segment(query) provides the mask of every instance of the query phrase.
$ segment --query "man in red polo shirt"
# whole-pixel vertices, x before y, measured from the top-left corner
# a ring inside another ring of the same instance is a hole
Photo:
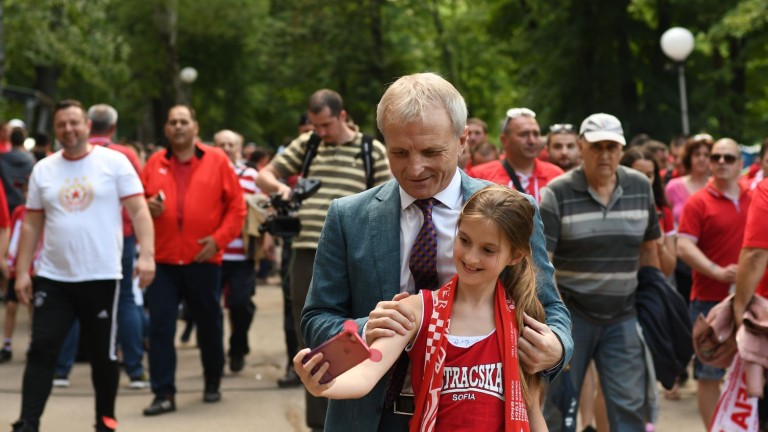
[[[731,285],[736,281],[737,264],[741,247],[750,199],[749,192],[739,186],[739,175],[743,164],[737,142],[726,137],[715,142],[710,155],[710,167],[712,178],[707,186],[690,197],[683,210],[678,231],[678,256],[693,268],[693,282],[690,300],[690,315],[693,321],[700,314],[706,315],[712,307],[728,296]],[[698,404],[702,420],[708,426],[720,394],[720,386],[725,370],[701,364],[696,358],[694,375],[698,380]]]
[[[507,113],[500,138],[505,155],[503,159],[475,166],[466,173],[475,178],[487,180],[499,184],[507,185],[532,196],[539,202],[540,198],[540,191],[549,181],[563,173],[562,169],[551,163],[542,161],[537,158],[542,149],[540,128],[535,118],[536,114],[532,110],[525,108],[511,108]]]
[[[736,322],[740,325],[747,304],[754,294],[768,298],[768,273],[765,269],[768,265],[768,232],[765,228],[765,216],[768,212],[768,180],[763,180],[757,184],[752,193],[752,200],[748,213],[741,253],[739,257],[734,302],[734,315]],[[765,397],[759,400],[762,409],[759,409],[760,421],[761,426],[765,427],[768,422],[768,416],[765,415],[768,402]],[[767,385],[765,391],[768,391]]]

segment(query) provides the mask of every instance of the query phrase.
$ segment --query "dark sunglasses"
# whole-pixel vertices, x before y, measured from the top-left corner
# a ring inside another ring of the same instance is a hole
[[[721,158],[727,164],[731,164],[735,163],[738,159],[738,157],[734,155],[730,154],[723,154],[711,153],[709,157],[709,158],[712,163],[716,163],[720,162]]]
[[[575,132],[572,124],[554,124],[549,127],[549,132],[554,134],[561,133],[573,133]]]

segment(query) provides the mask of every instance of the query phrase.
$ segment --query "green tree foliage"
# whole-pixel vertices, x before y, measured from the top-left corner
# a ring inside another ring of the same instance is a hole
[[[436,71],[454,83],[466,98],[472,115],[487,120],[495,137],[506,108],[524,105],[537,111],[542,128],[554,122],[578,123],[588,114],[601,110],[621,117],[629,135],[643,132],[665,141],[681,130],[676,67],[660,51],[659,36],[672,25],[688,27],[696,36],[696,48],[686,63],[691,129],[753,142],[768,134],[768,4],[763,0],[570,0],[547,2],[528,0],[364,0],[349,2],[322,0],[155,0],[139,1],[93,0],[3,0],[6,84],[36,88],[54,97],[77,97],[85,103],[108,102],[117,107],[121,114],[120,135],[148,141],[160,140],[166,109],[190,93],[200,121],[202,138],[209,139],[217,129],[230,128],[242,132],[249,141],[276,146],[295,135],[297,120],[313,90],[332,87],[343,95],[348,112],[364,131],[375,132],[375,106],[387,85],[400,75],[422,71]],[[177,72],[186,65],[198,69],[198,80],[184,88]]]

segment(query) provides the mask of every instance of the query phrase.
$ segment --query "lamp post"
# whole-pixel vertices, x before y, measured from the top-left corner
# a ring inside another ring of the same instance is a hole
[[[192,85],[196,80],[198,76],[197,70],[193,67],[188,66],[180,70],[179,77],[181,82],[185,84],[185,98],[187,103],[190,104],[192,103]]]
[[[662,50],[666,56],[677,63],[682,122],[683,134],[689,135],[690,131],[689,127],[684,62],[688,58],[694,47],[694,37],[690,31],[681,27],[673,27],[664,32],[661,38],[660,42]]]

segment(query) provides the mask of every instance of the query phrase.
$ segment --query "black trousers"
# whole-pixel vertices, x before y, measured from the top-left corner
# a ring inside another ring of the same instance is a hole
[[[224,358],[222,327],[222,312],[220,304],[220,291],[221,265],[209,263],[194,263],[185,265],[158,264],[155,279],[144,294],[150,311],[150,341],[149,358],[151,387],[154,394],[158,396],[175,395],[176,350],[174,344],[178,306],[181,300],[185,300],[197,324],[197,335],[204,375],[206,390],[218,390],[223,372]]]
[[[119,378],[119,369],[116,353],[116,329],[117,295],[119,288],[119,280],[107,280],[76,282],[61,282],[39,277],[34,282],[32,333],[23,380],[21,419],[33,425],[38,425],[51,391],[56,361],[63,342],[75,319],[80,321],[82,335],[88,348],[91,367],[91,377],[96,399],[95,403],[97,424],[103,416],[115,418],[115,403]]]
[[[281,285],[283,297],[283,326],[287,355],[287,368],[293,368],[292,361],[298,350],[298,332],[296,330],[292,304],[291,291],[290,265],[292,252],[292,237],[283,237],[283,242],[280,273],[281,277]]]
[[[312,276],[313,266],[316,253],[316,249],[294,249],[293,259],[291,265],[291,294],[295,325],[295,329],[300,333],[301,312],[304,306],[306,299]],[[328,399],[314,396],[305,391],[306,411],[306,423],[310,428],[319,429],[323,429],[328,405]],[[298,340],[301,348],[304,346],[303,339],[300,334]]]
[[[226,304],[229,310],[229,316],[231,327],[231,334],[229,340],[229,357],[243,356],[249,353],[248,332],[255,313],[255,306],[252,300],[256,287],[256,272],[253,259],[242,261],[223,261],[221,271],[221,287],[228,286]]]

